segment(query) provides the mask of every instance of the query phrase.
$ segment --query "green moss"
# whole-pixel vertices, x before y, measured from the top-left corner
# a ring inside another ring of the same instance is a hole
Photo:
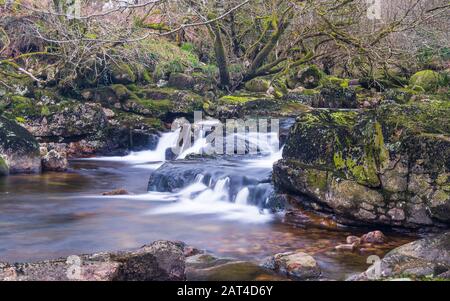
[[[431,133],[448,135],[450,132],[450,125],[448,116],[450,115],[450,101],[431,101],[427,103],[413,103],[395,106],[391,105],[382,106],[378,109],[378,113],[380,116],[380,120],[386,125],[388,130],[391,132],[401,129],[410,133]]]
[[[434,91],[439,87],[440,81],[440,77],[439,73],[436,72],[431,70],[424,70],[418,72],[411,77],[410,81],[410,85],[411,87],[418,86],[422,87],[424,90],[429,92]]]
[[[127,87],[122,84],[114,84],[110,86],[111,89],[115,94],[119,100],[124,100],[130,97],[132,93],[129,91]]]
[[[346,161],[343,159],[342,154],[341,152],[337,152],[339,153],[335,153],[333,157],[333,161],[335,166],[337,170],[344,169],[346,166]]]
[[[8,175],[9,171],[9,169],[6,163],[2,157],[0,155],[0,176],[3,176]]]
[[[320,91],[315,89],[304,89],[302,92],[302,94],[312,96],[310,95],[315,95],[320,94]]]
[[[140,99],[134,99],[135,101],[144,107],[149,109],[155,112],[168,112],[172,108],[172,104],[170,100],[166,99],[160,100]]]
[[[351,111],[344,112],[338,111],[330,113],[332,118],[333,118],[333,122],[334,122],[338,125],[343,126],[350,127],[354,126],[355,122],[356,122],[357,112]]]
[[[268,80],[261,78],[255,78],[245,83],[245,87],[248,91],[253,92],[259,93],[261,92],[265,92],[269,89],[270,85],[270,83]]]
[[[248,102],[253,101],[258,99],[257,97],[247,96],[239,96],[229,95],[227,96],[222,97],[217,101],[221,104],[226,104],[235,105],[244,104]]]
[[[50,111],[49,107],[45,105],[41,107],[41,116],[49,116],[51,114]]]
[[[34,104],[32,99],[26,97],[15,95],[11,97],[11,112],[14,117],[19,116],[31,116],[38,115],[38,111],[36,111],[36,107]]]
[[[327,76],[323,78],[322,79],[320,83],[323,86],[339,86],[344,83],[344,79],[343,79],[337,77],[331,76]]]
[[[313,169],[307,169],[305,170],[306,174],[306,177],[308,185],[314,189],[318,189],[323,192],[327,190],[328,184],[328,175],[326,171],[324,171]]]
[[[307,112],[311,110],[311,107],[308,106],[300,103],[286,103],[281,106],[281,113],[288,115],[298,115],[298,114]]]
[[[147,69],[144,69],[141,74],[142,74],[142,79],[143,77],[144,82],[149,83],[153,82],[152,81],[152,77],[150,73],[149,73]]]
[[[379,122],[375,122],[375,126],[374,147],[375,152],[378,156],[378,160],[381,168],[384,168],[384,164],[386,164],[389,159],[389,152],[385,144],[384,139],[382,128],[381,124]]]

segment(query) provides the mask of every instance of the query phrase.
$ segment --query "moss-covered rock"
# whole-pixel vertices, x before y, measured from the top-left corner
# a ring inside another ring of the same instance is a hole
[[[247,91],[258,93],[265,93],[270,87],[270,81],[266,80],[268,79],[260,78],[255,78],[245,83],[245,87]]]
[[[136,82],[137,78],[134,72],[130,66],[125,63],[120,63],[111,67],[111,79],[113,83],[122,84],[130,84]]]
[[[440,280],[449,279],[450,275],[450,232],[445,232],[438,235],[430,235],[427,237],[399,247],[391,251],[380,261],[378,266],[374,265],[365,272],[361,274],[353,276],[349,279],[354,281],[380,280],[402,278],[410,277],[414,280]]]
[[[278,191],[294,194],[307,195],[313,203],[323,204],[344,219],[359,223],[392,225],[416,228],[424,226],[447,227],[450,221],[449,179],[448,175],[450,168],[450,129],[449,125],[450,105],[446,102],[433,101],[429,103],[417,103],[405,105],[384,105],[376,109],[361,112],[355,111],[315,110],[300,115],[291,130],[283,155],[283,159],[274,166],[274,181]]]
[[[182,73],[171,73],[169,77],[168,85],[171,87],[179,89],[193,89],[195,82],[193,77],[189,75]]]
[[[410,86],[413,87],[417,87],[416,90],[419,87],[428,92],[430,92],[434,91],[439,87],[440,81],[440,77],[439,73],[436,72],[431,70],[424,70],[416,73],[411,77],[410,82]]]
[[[241,118],[247,116],[269,116],[274,117],[295,116],[310,109],[307,105],[276,98],[268,96],[265,94],[249,93],[251,94],[236,94],[224,96],[220,98],[214,103],[208,104],[208,108],[207,113],[219,119],[234,118]]]
[[[323,72],[316,66],[312,65],[304,68],[299,71],[296,76],[301,86],[307,89],[312,89],[317,88],[320,84],[321,80],[324,76]]]
[[[6,163],[2,157],[0,157],[0,177],[3,176],[5,176],[9,174],[9,169],[7,165],[6,164]]]
[[[39,145],[36,140],[27,130],[16,123],[0,116],[0,174],[15,173],[32,173],[39,172],[41,168],[41,162],[40,158]]]

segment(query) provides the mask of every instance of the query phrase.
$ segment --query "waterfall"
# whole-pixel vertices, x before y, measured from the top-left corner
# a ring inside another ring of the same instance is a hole
[[[249,187],[246,187],[239,191],[235,199],[235,203],[238,204],[246,205],[247,203],[250,192],[248,188]]]
[[[152,176],[154,180],[149,186],[150,191],[146,194],[138,195],[112,196],[116,198],[154,202],[161,205],[154,207],[146,213],[150,215],[158,214],[213,215],[221,219],[252,223],[269,222],[273,217],[265,208],[267,201],[273,190],[270,179],[273,163],[281,158],[282,151],[278,147],[278,136],[274,133],[262,133],[252,132],[244,134],[240,133],[229,134],[224,140],[230,139],[235,145],[241,143],[249,150],[257,150],[257,154],[209,158],[185,160],[188,155],[200,153],[212,145],[205,136],[205,131],[199,130],[195,141],[191,144],[181,146],[182,153],[174,160],[166,161],[167,150],[176,146],[182,141],[186,144],[186,138],[180,137],[181,129],[173,132],[162,134],[155,150],[132,153],[124,157],[118,157],[100,158],[100,160],[126,162],[141,167],[153,169]]]

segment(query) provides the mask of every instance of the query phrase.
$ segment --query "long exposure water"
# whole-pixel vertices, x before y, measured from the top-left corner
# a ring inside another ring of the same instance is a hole
[[[70,171],[63,173],[46,173],[38,175],[14,175],[0,179],[0,262],[32,261],[92,252],[131,249],[159,239],[179,240],[217,255],[258,262],[267,256],[293,250],[304,251],[313,255],[318,261],[326,276],[335,279],[343,279],[350,274],[363,271],[369,266],[366,262],[367,254],[341,253],[334,251],[334,246],[344,242],[347,235],[363,232],[335,231],[312,228],[296,227],[283,223],[283,214],[271,214],[264,205],[272,189],[270,178],[273,163],[282,157],[280,149],[267,147],[259,156],[244,156],[203,160],[184,160],[186,153],[164,166],[165,150],[177,142],[177,132],[163,134],[156,149],[132,154],[125,157],[109,157],[70,161]],[[188,176],[181,176],[185,180],[175,189],[162,189],[183,172]],[[125,188],[131,194],[119,196],[103,196],[102,192]],[[390,234],[391,248],[411,240]],[[148,186],[149,178],[152,174],[156,184]],[[199,150],[194,143],[193,151]]]

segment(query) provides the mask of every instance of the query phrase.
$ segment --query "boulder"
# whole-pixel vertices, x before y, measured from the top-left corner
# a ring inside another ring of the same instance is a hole
[[[48,116],[44,116],[29,121],[26,125],[27,128],[35,137],[48,138],[56,137],[61,138],[68,138],[76,136],[84,136],[97,134],[99,131],[107,126],[108,122],[107,118],[100,104],[94,103],[82,103],[73,101],[61,104]]]
[[[258,116],[285,117],[296,116],[301,113],[310,110],[310,107],[306,105],[288,100],[274,98],[265,94],[254,93],[252,94],[237,94],[224,96],[220,98],[214,103],[208,103],[204,108],[207,113],[219,119],[238,118],[243,118],[247,116]]]
[[[391,278],[399,278],[410,277],[414,279],[423,279],[431,277],[441,279],[449,279],[450,271],[450,231],[446,233],[435,235],[419,240],[410,243],[397,248],[388,253],[381,261],[377,262],[365,272],[359,275],[353,276],[348,280],[377,280]]]
[[[273,270],[282,275],[293,278],[299,280],[303,280],[314,279],[320,277],[321,271],[315,259],[311,255],[301,252],[289,252],[277,254],[272,257],[268,258],[262,265],[264,267]]]
[[[448,119],[450,112],[449,102],[433,101],[429,103],[417,103],[404,105],[390,104],[372,110],[360,111],[315,110],[301,114],[292,128],[283,153],[283,160],[277,162],[274,167],[273,178],[278,193],[306,196],[303,203],[316,203],[326,212],[333,212],[342,223],[353,224],[401,226],[409,228],[436,227],[447,228],[450,223],[450,131]]]
[[[300,86],[308,89],[312,89],[318,87],[322,78],[324,75],[322,71],[316,66],[312,65],[313,66],[308,66],[303,68],[299,70],[298,69],[291,71],[291,72],[287,80],[287,84],[289,88],[294,89]]]
[[[259,93],[264,93],[268,91],[270,87],[270,83],[268,80],[261,78],[255,78],[245,83],[245,87],[247,91]]]
[[[111,79],[113,83],[120,84],[130,84],[135,82],[137,78],[130,66],[124,63],[121,63],[116,65],[111,68]]]
[[[171,73],[169,78],[168,85],[168,86],[179,89],[193,89],[195,84],[194,78],[191,76],[186,74],[180,73]]]
[[[440,77],[439,73],[436,72],[431,70],[424,70],[416,73],[411,77],[410,81],[410,85],[414,90],[414,87],[420,87],[424,89],[425,91],[430,92],[435,91],[439,86],[440,81]]]
[[[6,164],[6,163],[2,157],[0,157],[0,177],[3,176],[5,176],[9,174],[9,168]]]
[[[67,157],[65,153],[60,153],[55,150],[51,150],[42,157],[42,167],[44,171],[58,171],[56,172],[66,171],[68,168],[68,162]]]
[[[17,281],[123,281],[181,281],[185,280],[185,265],[183,251],[183,244],[169,241],[157,241],[149,245],[146,245],[134,251],[71,256],[64,258],[33,263],[18,263],[12,264],[4,263],[0,263],[0,280]]]
[[[0,175],[19,173],[33,173],[40,172],[41,168],[39,145],[34,137],[24,128],[19,125],[15,122],[9,120],[4,117],[0,116]]]
[[[384,234],[380,231],[373,231],[363,235],[360,239],[361,243],[366,244],[364,243],[378,244],[382,244],[386,242],[386,238]]]

